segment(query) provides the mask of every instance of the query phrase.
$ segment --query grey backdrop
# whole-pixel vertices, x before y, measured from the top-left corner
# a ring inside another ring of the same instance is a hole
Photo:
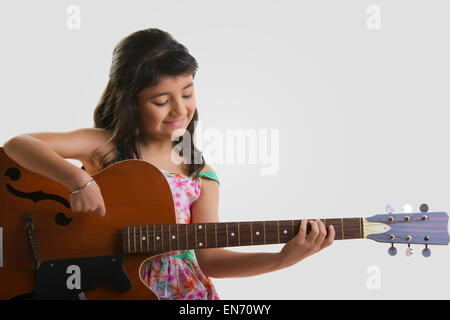
[[[426,202],[432,211],[446,211],[450,208],[449,193],[449,93],[450,50],[448,35],[450,26],[448,1],[332,1],[205,1],[25,1],[4,1],[0,12],[2,112],[0,134],[2,144],[11,136],[26,132],[64,131],[93,126],[93,110],[107,82],[113,47],[124,37],[137,30],[154,27],[167,31],[186,46],[199,63],[200,68],[195,79],[197,105],[204,129],[216,129],[224,133],[226,129],[279,130],[279,172],[273,175],[261,175],[262,163],[214,163],[206,159],[218,173],[220,180],[220,216],[223,221],[346,217],[365,217],[384,212],[384,208],[389,202],[400,212],[406,202],[416,211],[421,203]],[[393,258],[387,255],[388,245],[368,240],[335,241],[332,246],[290,268],[256,277],[233,279],[213,279],[221,299],[336,299],[340,298],[385,299],[448,299],[450,260],[448,246],[433,246],[431,258],[421,256],[422,247],[416,246],[413,256],[406,258],[403,246],[398,245],[399,254]],[[67,27],[74,15],[67,9],[73,4],[80,10],[80,30]],[[281,244],[262,247],[246,247],[232,249],[238,251],[279,251]],[[374,275],[372,265],[378,270],[379,286],[374,288],[366,284]],[[370,10],[376,5],[378,16]]]

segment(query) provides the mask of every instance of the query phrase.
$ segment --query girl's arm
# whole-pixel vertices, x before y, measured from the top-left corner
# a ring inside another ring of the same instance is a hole
[[[66,158],[79,160],[86,163],[92,160],[97,149],[106,141],[105,137],[107,132],[93,128],[87,128],[61,133],[55,133],[49,132],[29,134],[22,134],[8,140],[3,147],[6,154],[24,168],[46,177],[64,186],[70,191],[76,190],[87,183],[91,178],[87,172],[65,160]],[[105,207],[100,189],[94,180],[91,186],[76,194],[70,194],[70,207],[73,212],[93,212],[99,216],[105,216]]]
[[[216,278],[237,277],[244,277],[253,276],[278,270],[288,267],[332,244],[335,234],[334,230],[330,225],[328,236],[324,224],[319,220],[314,221],[309,221],[311,225],[311,232],[306,236],[306,223],[302,222],[298,234],[285,245],[279,253],[266,253],[268,252],[252,253],[238,252],[220,248],[195,250],[197,260],[202,271],[208,276]],[[209,179],[202,179],[201,191],[199,199],[193,203],[191,208],[192,219],[192,223],[219,222],[218,215],[219,187],[217,182]],[[204,170],[212,170],[208,165]]]
[[[81,129],[72,132],[62,133],[54,133],[50,132],[30,134],[21,134],[11,138],[2,146],[7,156],[26,169],[44,176],[64,186],[71,191],[76,189],[88,182],[91,177],[83,170],[64,159],[68,158],[81,160],[89,155],[91,143],[99,139],[93,139],[90,129]]]

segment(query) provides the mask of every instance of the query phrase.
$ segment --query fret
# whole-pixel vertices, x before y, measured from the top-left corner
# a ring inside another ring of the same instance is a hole
[[[186,249],[190,248],[189,247],[188,242],[188,224],[185,224],[186,239]]]
[[[198,227],[194,226],[195,238],[195,247],[198,249],[197,233],[197,228]]]
[[[268,243],[266,241],[266,232],[265,225],[265,221],[263,221],[263,228],[264,240],[264,244]]]
[[[238,246],[239,242],[238,237],[238,226],[236,222],[232,222],[234,223],[227,223],[227,234],[228,242],[227,246]]]
[[[209,247],[208,246],[207,239],[207,224],[205,224],[204,227],[205,227],[204,231],[205,239],[205,248]]]
[[[264,239],[263,222],[259,221],[253,221],[251,222],[252,230],[252,243],[256,245],[263,244],[264,244]]]
[[[292,225],[292,221],[286,220],[282,220],[280,221],[279,222],[279,233],[280,243],[285,243],[289,241],[293,236],[292,232],[293,228],[291,227]]]
[[[275,222],[277,223],[277,238],[278,242],[276,243],[281,243],[280,240],[280,232],[279,225],[279,221]]]
[[[169,247],[169,251],[171,251],[171,236],[170,227],[170,223],[168,226],[168,239]]]
[[[279,234],[279,222],[277,221],[268,221],[264,223],[266,237],[265,235],[265,244],[273,244],[280,243]]]
[[[241,245],[240,242],[240,224],[241,223],[237,222],[238,232],[238,245],[240,246]]]
[[[225,223],[217,223],[216,226],[216,247],[227,247],[227,224]]]
[[[149,241],[150,240],[148,232],[148,225],[146,225],[146,233],[147,243],[146,252],[150,252],[150,248]]]
[[[155,228],[155,251],[157,252],[161,252],[163,251],[162,238],[162,225],[156,225]]]
[[[335,240],[339,240],[342,239],[342,231],[340,233],[339,230],[340,229],[342,230],[342,226],[341,225],[342,223],[340,219],[334,218],[332,219],[327,219],[328,226],[329,225],[333,225],[333,226],[336,231],[335,236]]]
[[[345,218],[345,224],[343,224],[345,239],[345,240],[349,239],[353,239],[362,238],[361,222],[361,218]]]
[[[137,252],[136,247],[136,228],[134,225],[133,229],[133,233],[134,247],[134,252]]]
[[[341,219],[341,232],[342,234],[341,239],[345,239],[344,236],[344,225],[342,217]]]
[[[251,245],[253,245],[253,235],[252,226],[252,222],[248,223],[250,224],[250,241],[251,239],[250,244]]]
[[[140,252],[143,252],[142,245],[142,226],[139,226],[140,232]]]
[[[161,244],[161,250],[164,251],[165,251],[164,244],[164,233],[163,226],[165,226],[161,224],[161,238],[160,236]]]
[[[178,248],[179,250],[184,249],[190,249],[188,248],[187,237],[187,229],[186,224],[184,228],[183,225],[177,225],[177,238]]]
[[[179,227],[177,223],[176,227],[177,231],[176,235],[177,243],[177,249],[180,249],[179,238]]]
[[[217,223],[215,223],[215,247],[218,247],[217,236]]]
[[[251,222],[240,222],[239,225],[239,241],[240,245],[251,245],[251,231],[250,233],[251,226]]]
[[[228,231],[228,223],[226,223],[226,246],[228,247],[229,246]]]
[[[153,244],[154,248],[153,252],[156,252],[156,248],[155,233],[156,235],[155,229],[155,225],[153,225]]]
[[[195,228],[196,236],[196,244],[197,248],[205,248],[206,246],[206,230],[205,232],[206,225],[204,224],[196,224]]]
[[[205,248],[212,248],[216,247],[215,244],[215,238],[216,234],[215,229],[216,224],[214,223],[206,223],[204,224],[205,228],[205,233],[204,237],[205,241]]]
[[[186,224],[187,228],[187,234],[189,239],[189,243],[188,248],[191,249],[198,249],[197,235],[197,231],[196,224]]]
[[[170,244],[171,250],[176,250],[179,248],[178,241],[178,224],[172,224],[169,229],[170,233]]]
[[[130,243],[130,227],[128,226],[127,230],[128,246],[128,252],[131,252]]]

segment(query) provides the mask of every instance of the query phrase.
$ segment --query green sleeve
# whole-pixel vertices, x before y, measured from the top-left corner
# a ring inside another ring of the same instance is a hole
[[[220,184],[219,180],[215,171],[207,171],[203,172],[198,175],[199,177],[203,177],[213,180],[217,181],[219,184],[220,186]]]

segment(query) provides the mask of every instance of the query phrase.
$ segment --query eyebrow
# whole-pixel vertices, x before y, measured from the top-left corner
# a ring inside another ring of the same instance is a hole
[[[169,92],[162,92],[151,96],[151,97],[148,98],[151,99],[164,95],[169,94]],[[193,82],[191,82],[183,88],[183,90],[192,86],[193,86]]]

